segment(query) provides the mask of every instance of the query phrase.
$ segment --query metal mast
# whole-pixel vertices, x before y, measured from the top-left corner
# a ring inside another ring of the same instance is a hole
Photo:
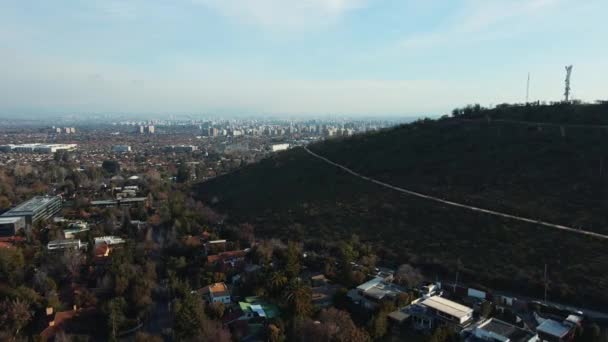
[[[529,98],[530,82],[530,72],[528,72],[527,84],[526,91],[526,104],[530,103],[529,102]]]
[[[573,65],[570,65],[565,67],[566,71],[565,88],[565,94],[564,92],[566,102],[569,102],[570,96],[570,91],[571,89],[570,84],[570,80],[573,67]]]

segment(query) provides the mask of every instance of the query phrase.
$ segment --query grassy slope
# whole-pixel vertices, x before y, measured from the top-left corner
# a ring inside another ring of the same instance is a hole
[[[515,289],[535,295],[541,295],[543,265],[548,262],[550,273],[550,296],[577,303],[608,306],[608,256],[604,253],[607,242],[446,207],[389,191],[359,180],[313,158],[300,149],[294,149],[233,173],[199,185],[197,191],[205,200],[218,199],[217,206],[237,221],[246,220],[255,223],[257,232],[282,236],[333,239],[356,233],[384,248],[392,258],[421,265],[441,276],[450,275],[459,266],[466,281],[479,282],[500,289]],[[418,123],[379,133],[340,141],[332,141],[312,146],[315,151],[365,174],[399,185],[461,201],[541,218],[559,223],[582,225],[606,233],[606,175],[599,176],[599,161],[605,153],[607,133],[590,130],[569,130],[563,139],[557,129],[538,132],[519,125],[463,123],[448,120],[440,122]]]

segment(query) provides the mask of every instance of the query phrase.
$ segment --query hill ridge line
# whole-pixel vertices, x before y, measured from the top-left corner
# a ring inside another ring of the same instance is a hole
[[[389,184],[360,174],[340,164],[334,162],[310,150],[305,146],[303,148],[308,154],[333,166],[337,167],[350,174],[361,179],[374,183],[383,187],[388,188],[403,193],[452,206],[466,209],[491,215],[510,219],[528,223],[536,224],[555,229],[557,229],[569,232],[608,240],[608,235],[606,235],[590,231],[557,224],[551,223],[510,214],[468,205],[447,200],[406,189]]]
[[[530,126],[546,126],[559,127],[582,128],[587,128],[608,129],[608,125],[585,124],[569,123],[540,122],[532,121],[515,120],[501,119],[482,119],[470,119],[458,118],[455,120],[462,122],[488,123],[499,123],[518,124]]]

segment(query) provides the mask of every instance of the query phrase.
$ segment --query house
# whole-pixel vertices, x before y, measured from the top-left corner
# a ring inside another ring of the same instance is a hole
[[[228,288],[226,284],[222,282],[218,283],[215,283],[204,288],[203,289],[203,293],[208,296],[210,303],[216,303],[231,304],[231,296]]]
[[[360,285],[356,289],[352,289],[346,294],[355,304],[362,305],[364,308],[372,310],[378,307],[379,303],[383,300],[395,300],[400,294],[405,292],[405,290],[398,286],[389,282],[383,277],[376,277]]]
[[[99,334],[103,328],[97,323],[105,318],[94,308],[80,309],[76,307],[72,310],[53,313],[53,308],[50,307],[46,309],[47,318],[53,317],[49,322],[47,327],[40,333],[41,341],[52,341],[58,333],[62,331],[74,335],[82,335],[86,337],[90,334]]]
[[[95,245],[95,252],[94,259],[99,262],[104,260],[109,257],[111,251],[111,247],[108,244],[104,243],[100,243],[102,244]]]
[[[238,320],[248,320],[256,318],[271,319],[279,316],[279,309],[273,304],[269,303],[262,299],[258,297],[246,297],[244,301],[238,303],[240,308],[243,314]]]
[[[563,322],[556,321],[551,319],[546,319],[536,328],[539,338],[540,342],[559,342],[572,341],[574,338],[576,327],[580,321],[580,317],[571,315]],[[577,322],[572,321],[574,320],[571,316],[578,318]]]
[[[481,322],[470,330],[468,330],[469,336],[465,337],[465,342],[489,341],[508,342],[534,342],[539,341],[538,335],[531,331],[526,330],[500,320],[493,318]]]
[[[209,255],[207,258],[207,265],[222,268],[220,269],[224,270],[231,268],[235,268],[243,265],[245,261],[245,257],[249,250],[248,248],[244,250],[222,252],[218,254],[214,255]]]
[[[408,313],[413,317],[414,328],[420,330],[432,329],[438,325],[450,325],[457,329],[461,329],[471,324],[473,317],[473,309],[442,297],[437,296],[433,296],[428,298],[422,298],[415,301],[409,307]]]

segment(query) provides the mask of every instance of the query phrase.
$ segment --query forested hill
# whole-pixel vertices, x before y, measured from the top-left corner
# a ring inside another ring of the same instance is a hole
[[[198,185],[196,191],[204,199],[213,203],[235,221],[248,221],[256,225],[256,232],[293,238],[331,240],[356,234],[382,247],[385,258],[415,264],[440,277],[451,276],[458,268],[466,280],[505,290],[515,289],[534,295],[542,294],[542,273],[545,262],[549,265],[550,296],[571,302],[608,305],[608,268],[607,241],[468,211],[401,194],[357,178],[312,156],[299,147],[227,175]],[[434,120],[425,120],[383,131],[344,139],[330,140],[309,146],[312,151],[364,175],[401,187],[458,202],[608,234],[608,129],[592,125],[605,123],[601,113],[608,116],[607,105],[560,105],[545,106],[504,106],[489,110],[472,106],[455,112],[455,116]],[[561,125],[526,124],[519,121],[557,123]]]
[[[456,117],[472,119],[487,118],[498,120],[511,120],[532,122],[553,123],[567,125],[608,125],[608,101],[599,101],[594,104],[579,103],[574,104],[559,102],[548,105],[542,105],[535,103],[524,105],[519,104],[515,105],[505,104],[499,105],[489,110],[478,105],[471,105],[453,110],[452,116]]]

